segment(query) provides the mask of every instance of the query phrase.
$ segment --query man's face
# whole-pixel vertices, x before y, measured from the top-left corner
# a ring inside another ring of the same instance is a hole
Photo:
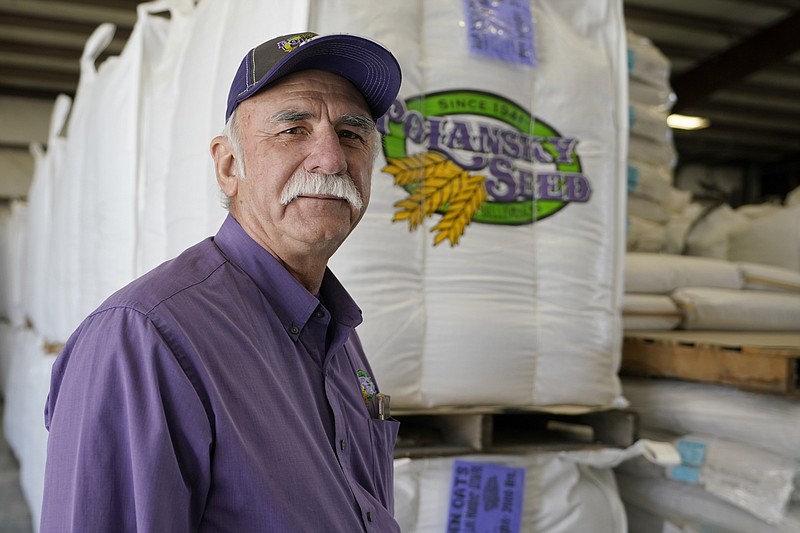
[[[246,178],[237,177],[235,190],[231,200],[231,212],[254,239],[280,259],[288,260],[292,257],[311,253],[329,257],[343,241],[361,219],[369,200],[376,131],[367,106],[360,92],[344,78],[324,71],[310,70],[290,75],[240,104],[237,113]],[[300,195],[284,204],[280,199],[292,175],[305,172],[327,175],[349,176],[364,205],[358,206],[338,197],[301,191]]]

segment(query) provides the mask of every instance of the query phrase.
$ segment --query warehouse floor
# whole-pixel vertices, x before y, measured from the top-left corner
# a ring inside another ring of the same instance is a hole
[[[31,515],[22,493],[20,485],[19,468],[19,463],[12,453],[2,431],[0,431],[0,533],[32,533]],[[1,429],[4,409],[3,401],[0,401],[0,427]]]

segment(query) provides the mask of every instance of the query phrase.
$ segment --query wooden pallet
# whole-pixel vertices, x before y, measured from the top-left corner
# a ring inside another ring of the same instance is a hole
[[[664,377],[736,386],[745,390],[790,395],[800,395],[800,332],[656,331],[627,331],[625,335],[622,357],[621,374],[633,376]]]
[[[467,408],[440,408],[429,410],[393,412],[393,417],[402,422],[394,457],[426,457],[459,455],[481,453],[517,453],[614,447],[623,448],[632,445],[637,438],[638,418],[634,412],[625,410],[603,410],[572,414],[557,413],[511,408]]]

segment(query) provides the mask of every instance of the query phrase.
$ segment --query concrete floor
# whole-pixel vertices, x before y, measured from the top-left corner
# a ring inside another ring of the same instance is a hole
[[[33,533],[31,513],[21,491],[19,475],[19,464],[8,445],[2,431],[0,431],[0,533]],[[0,400],[0,428],[2,428],[3,409],[4,405]]]

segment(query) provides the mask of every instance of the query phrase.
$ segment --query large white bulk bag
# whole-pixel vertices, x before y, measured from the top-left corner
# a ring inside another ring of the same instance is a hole
[[[56,171],[53,186],[53,209],[48,244],[51,258],[46,283],[46,291],[50,299],[46,315],[46,323],[51,329],[47,334],[47,340],[54,342],[65,341],[84,317],[80,304],[81,284],[81,269],[84,265],[81,256],[83,236],[81,222],[81,213],[87,206],[85,181],[87,169],[86,159],[94,149],[88,142],[91,133],[93,108],[96,95],[98,72],[96,61],[111,41],[116,28],[111,23],[100,24],[85,44],[80,63],[80,77],[69,119],[66,132],[67,146],[63,164]],[[107,61],[100,64],[100,71],[106,66]]]
[[[492,465],[524,470],[524,486],[514,488],[522,493],[519,531],[534,533],[564,533],[596,531],[606,533],[627,533],[626,518],[611,469],[592,466],[569,458],[569,454],[541,453],[526,455],[478,455],[442,458],[395,460],[395,515],[404,533],[419,533],[451,531],[470,531],[466,524],[466,516],[456,528],[456,519],[450,513],[453,494],[454,467],[455,461],[461,461],[458,466],[474,466],[482,470]],[[482,508],[491,506],[490,496],[473,489],[468,493]],[[501,498],[509,491],[503,491],[503,480],[499,480]]]
[[[165,188],[166,257],[173,257],[188,247],[216,232],[225,216],[209,150],[211,139],[222,132],[228,91],[235,72],[248,50],[275,36],[308,29],[308,0],[285,2],[253,0],[201,0],[193,13],[194,21],[181,58],[175,63],[177,82],[169,145],[170,149]]]
[[[623,239],[627,113],[624,30],[620,2],[538,2],[491,7],[480,15],[458,0],[395,4],[390,7],[359,0],[321,1],[312,14],[312,31],[358,33],[380,40],[396,53],[405,76],[399,99],[378,126],[384,134],[384,151],[375,164],[371,205],[362,223],[331,261],[331,266],[362,306],[366,320],[359,332],[383,386],[397,405],[487,404],[534,405],[610,405],[620,396],[615,372],[618,367]],[[492,49],[486,24],[508,25],[516,34],[516,56],[506,51],[506,61],[475,54],[470,48]],[[420,169],[425,179],[414,181],[413,168]]]
[[[28,195],[28,240],[25,252],[25,275],[23,291],[24,312],[36,331],[45,338],[55,338],[52,324],[49,322],[47,308],[51,301],[50,296],[47,291],[48,273],[52,267],[51,262],[56,260],[50,249],[50,233],[53,227],[52,223],[54,204],[54,182],[66,156],[67,142],[62,133],[72,105],[72,98],[61,93],[56,99],[51,113],[46,150],[40,143],[31,143],[30,151],[34,159],[34,172]]]
[[[168,167],[171,147],[172,131],[175,126],[173,116],[177,101],[183,96],[179,92],[178,66],[184,53],[194,21],[194,0],[168,0],[170,22],[159,56],[150,58],[149,81],[142,89],[141,114],[141,143],[138,155],[137,202],[137,230],[135,261],[135,275],[141,275],[169,258],[167,254],[166,193],[167,182],[171,178]]]
[[[106,61],[95,78],[88,124],[83,137],[85,156],[82,175],[83,207],[80,211],[81,255],[79,312],[83,316],[95,309],[107,296],[135,278],[135,263],[139,153],[141,149],[141,122],[140,117],[143,88],[149,81],[149,71],[153,62],[159,57],[169,23],[168,19],[159,15],[167,6],[165,0],[140,4],[137,8],[137,22],[121,54]]]

